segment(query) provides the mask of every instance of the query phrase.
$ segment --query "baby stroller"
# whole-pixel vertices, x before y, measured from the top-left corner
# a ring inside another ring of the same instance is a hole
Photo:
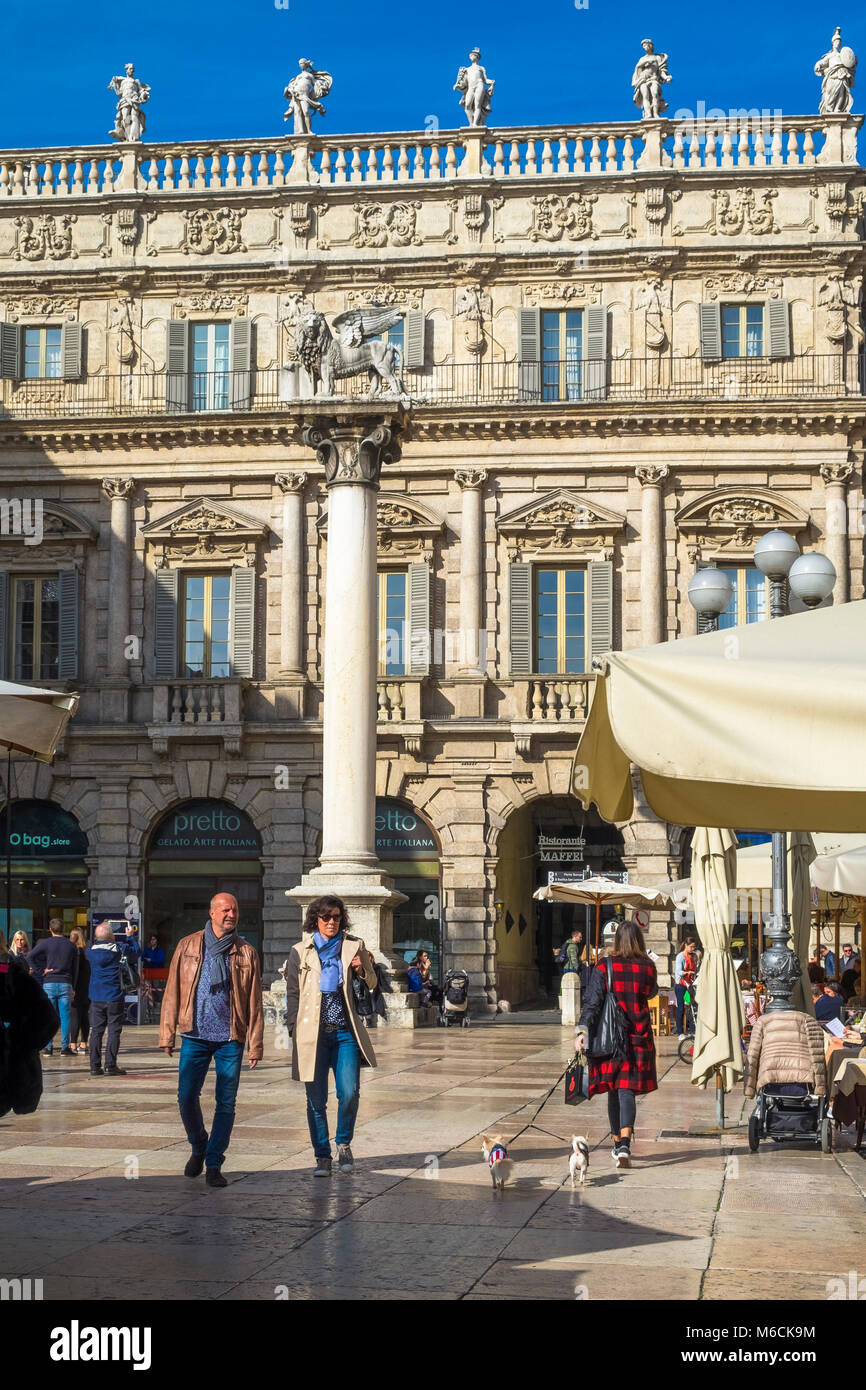
[[[450,970],[446,973],[443,985],[443,994],[438,1022],[440,1026],[448,1027],[459,1023],[464,1028],[469,1026],[470,1020],[468,1006],[469,976],[464,970]]]
[[[827,1098],[814,1096],[806,1083],[789,1083],[765,1086],[758,1092],[755,1109],[749,1120],[748,1130],[749,1148],[757,1153],[761,1139],[771,1139],[776,1142],[814,1139],[825,1154],[831,1151],[832,1119],[828,1113],[829,1103]]]

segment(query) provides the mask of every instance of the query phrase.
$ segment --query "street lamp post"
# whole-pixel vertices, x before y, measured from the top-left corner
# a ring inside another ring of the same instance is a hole
[[[786,606],[785,580],[790,590],[807,608],[818,606],[833,590],[836,578],[835,568],[829,558],[817,552],[801,555],[796,539],[783,530],[773,530],[760,538],[754,550],[755,565],[770,581],[770,618],[785,616]],[[785,832],[772,832],[772,912],[767,920],[766,933],[771,945],[761,955],[760,969],[769,997],[767,1011],[792,1010],[791,994],[796,983],[802,976],[802,964],[792,948],[790,937],[790,917],[787,898],[787,836]]]

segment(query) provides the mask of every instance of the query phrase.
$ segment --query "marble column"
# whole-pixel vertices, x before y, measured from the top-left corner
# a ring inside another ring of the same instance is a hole
[[[837,605],[848,601],[850,592],[849,583],[849,557],[847,484],[853,473],[853,465],[845,460],[821,465],[820,471],[825,487],[825,529],[824,552],[834,565],[837,575],[833,593],[833,602]]]
[[[454,476],[462,491],[462,518],[460,560],[460,672],[466,674],[485,674],[486,662],[482,633],[483,621],[484,546],[483,486],[488,476],[486,470],[478,468],[456,469]]]
[[[324,649],[323,752],[323,837],[320,863],[289,893],[305,907],[315,897],[329,892],[343,899],[356,930],[376,958],[389,968],[393,992],[385,997],[389,1020],[399,1026],[414,1026],[418,1000],[404,991],[405,961],[393,954],[393,909],[407,898],[395,890],[392,879],[379,871],[375,845],[375,790],[377,711],[378,618],[376,601],[377,499],[382,464],[397,454],[393,423],[348,413],[344,416],[319,418],[305,426],[303,438],[323,466],[329,497]]]
[[[654,645],[667,639],[666,623],[664,511],[662,485],[669,472],[668,465],[651,463],[638,465],[634,471],[642,487],[641,502],[641,640],[643,646]]]
[[[127,722],[129,715],[130,662],[137,654],[128,639],[142,636],[131,632],[131,599],[132,499],[136,481],[131,478],[104,478],[102,482],[102,489],[111,502],[108,598],[108,622],[105,677],[100,684],[100,718],[107,723]]]
[[[280,665],[282,673],[299,676],[304,674],[305,666],[304,582],[306,571],[304,552],[304,489],[308,476],[301,471],[290,474],[277,474],[274,481],[283,493],[282,536]]]

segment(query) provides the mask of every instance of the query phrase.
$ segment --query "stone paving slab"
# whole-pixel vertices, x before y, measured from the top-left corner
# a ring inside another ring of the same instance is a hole
[[[714,1097],[690,1087],[688,1070],[675,1060],[676,1039],[660,1041],[660,1089],[639,1102],[633,1163],[626,1173],[612,1168],[604,1096],[568,1111],[558,1088],[541,1104],[569,1057],[572,1033],[541,1017],[514,1027],[504,1021],[463,1032],[375,1030],[380,1070],[363,1073],[355,1174],[313,1178],[303,1086],[288,1078],[286,1053],[269,1053],[256,1072],[243,1072],[234,1135],[225,1170],[230,1186],[216,1191],[181,1175],[189,1151],[176,1109],[177,1061],[156,1052],[153,1029],[124,1032],[122,1061],[131,1077],[90,1079],[84,1059],[47,1064],[43,1105],[34,1116],[0,1120],[0,1276],[42,1277],[49,1299],[69,1299],[71,1270],[80,1299],[153,1298],[244,1301],[293,1299],[481,1301],[566,1299],[827,1298],[826,1281],[859,1267],[866,1234],[866,1161],[850,1153],[850,1134],[841,1133],[835,1154],[825,1157],[812,1145],[768,1147],[749,1154],[742,1095],[729,1097],[729,1129],[714,1140],[688,1131],[713,1128]],[[479,1148],[482,1131],[504,1134],[516,1167],[506,1192],[494,1195]],[[589,1182],[572,1192],[566,1167],[573,1133],[585,1133],[592,1148]],[[139,1158],[138,1179],[124,1177],[129,1154]],[[214,1089],[210,1082],[203,1097],[206,1117]]]

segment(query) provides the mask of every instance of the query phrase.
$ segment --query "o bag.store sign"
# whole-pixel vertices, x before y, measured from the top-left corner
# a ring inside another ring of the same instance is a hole
[[[221,858],[258,857],[262,851],[258,833],[247,815],[237,808],[218,802],[202,800],[181,804],[170,811],[159,824],[152,838],[150,850],[151,857],[166,858]]]
[[[4,857],[8,852],[15,859],[82,858],[88,853],[88,839],[73,816],[52,803],[23,800],[12,802],[12,832],[7,842],[7,812],[5,807],[0,815],[0,852]]]

